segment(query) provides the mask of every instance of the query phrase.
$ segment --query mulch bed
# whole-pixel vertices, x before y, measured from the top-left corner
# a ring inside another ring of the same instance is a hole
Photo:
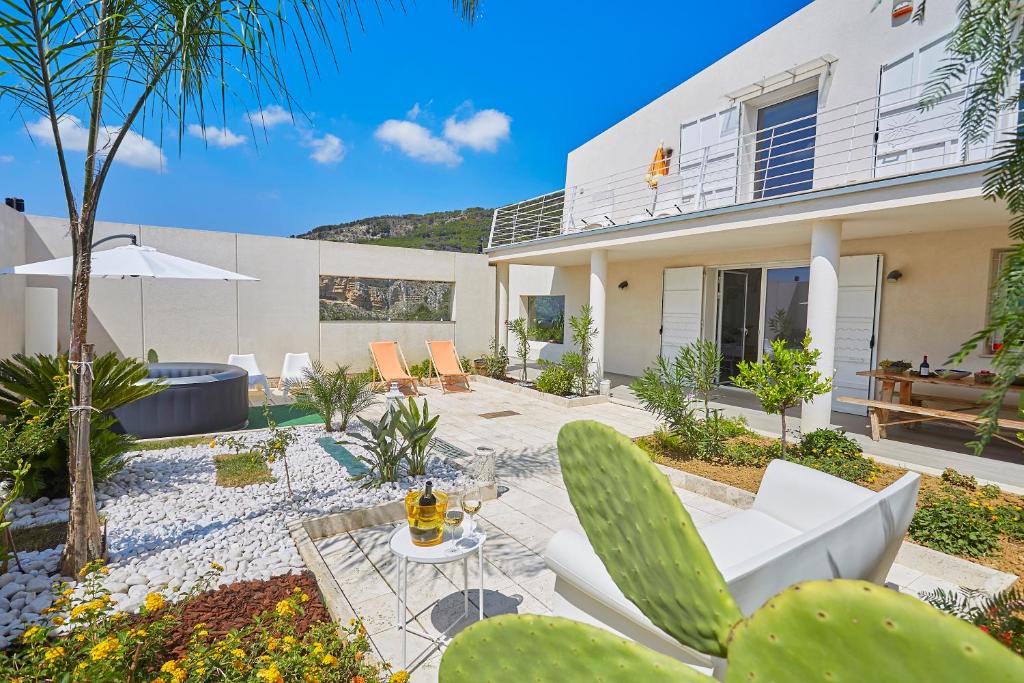
[[[189,638],[196,624],[203,622],[212,639],[248,625],[256,615],[273,609],[278,602],[291,595],[296,587],[302,589],[311,599],[303,605],[305,613],[295,616],[293,622],[298,634],[305,633],[314,623],[331,620],[311,572],[296,574],[281,575],[265,581],[257,580],[238,582],[199,594],[185,605],[180,622],[169,635],[168,650],[169,657],[178,658],[184,656]],[[139,618],[138,623],[143,624],[150,620]]]

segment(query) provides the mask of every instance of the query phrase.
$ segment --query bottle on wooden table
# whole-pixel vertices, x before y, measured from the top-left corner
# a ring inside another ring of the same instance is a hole
[[[927,355],[925,355],[922,362],[919,367],[919,376],[925,377],[930,376],[931,373]]]

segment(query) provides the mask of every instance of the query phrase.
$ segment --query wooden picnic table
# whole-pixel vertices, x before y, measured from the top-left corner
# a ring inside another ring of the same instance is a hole
[[[886,438],[886,426],[919,424],[924,422],[943,421],[958,423],[962,425],[976,425],[982,421],[974,411],[980,407],[975,401],[943,396],[927,396],[913,393],[913,387],[915,383],[984,391],[990,388],[990,384],[976,381],[973,375],[961,379],[945,378],[932,375],[923,377],[915,373],[876,370],[862,371],[856,374],[877,379],[880,385],[880,396],[878,401],[840,397],[841,401],[867,406],[871,418],[873,439]],[[1013,430],[1024,430],[1024,421],[1000,418],[1000,425]],[[890,420],[889,412],[908,414],[915,416],[908,419]],[[1020,393],[1024,390],[1024,386],[1011,385],[1009,391]],[[941,404],[945,407],[924,407],[923,401]],[[1003,439],[1016,445],[1021,445],[1015,440]]]

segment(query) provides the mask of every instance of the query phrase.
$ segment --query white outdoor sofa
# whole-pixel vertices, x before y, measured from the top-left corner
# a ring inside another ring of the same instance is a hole
[[[883,585],[912,518],[919,485],[919,474],[910,473],[878,493],[815,470],[777,459],[769,465],[752,507],[698,530],[742,612],[748,616],[776,594],[796,583],[807,580],[840,578],[866,580]],[[561,530],[550,540],[543,557],[557,576],[552,608],[554,614],[599,626],[698,667],[709,668],[715,665],[711,658],[687,648],[652,624],[618,589],[584,535],[574,530]]]

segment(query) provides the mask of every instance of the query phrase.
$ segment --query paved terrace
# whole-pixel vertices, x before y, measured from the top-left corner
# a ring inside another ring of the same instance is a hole
[[[470,454],[477,446],[488,445],[497,450],[499,485],[508,489],[497,500],[485,503],[479,517],[486,532],[484,609],[486,617],[507,613],[549,614],[555,577],[539,555],[556,530],[580,527],[560,475],[555,445],[558,430],[567,422],[579,419],[599,420],[632,437],[649,433],[657,426],[652,416],[644,411],[613,403],[566,409],[478,382],[473,393],[441,395],[437,390],[426,390],[432,413],[440,414],[439,437]],[[398,564],[386,547],[393,524],[388,524],[319,540],[317,545],[350,605],[362,619],[381,658],[400,668],[400,640],[394,625]],[[423,632],[435,634],[450,628],[450,635],[473,623],[477,612],[462,620],[462,570],[459,562],[435,567],[410,564],[409,594],[410,612]],[[699,527],[735,514],[739,509],[679,488],[677,492]],[[938,587],[955,588],[953,584],[896,564],[888,579],[912,595]],[[434,683],[441,655],[434,651],[413,662],[413,658],[428,642],[410,635],[409,652],[413,682]],[[470,562],[470,587],[480,584],[475,561]],[[487,419],[480,414],[513,410],[513,415]],[[471,601],[476,605],[477,591],[471,591]]]

